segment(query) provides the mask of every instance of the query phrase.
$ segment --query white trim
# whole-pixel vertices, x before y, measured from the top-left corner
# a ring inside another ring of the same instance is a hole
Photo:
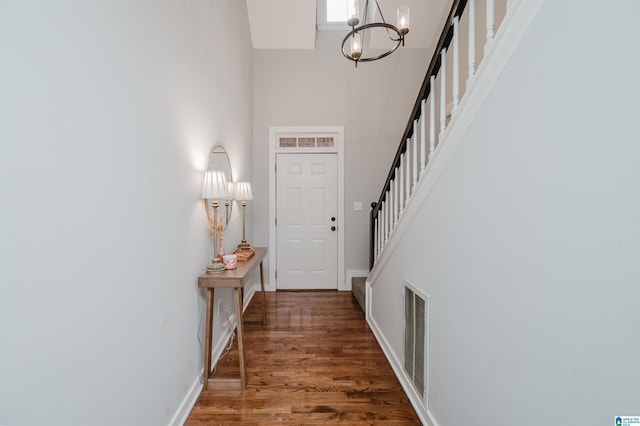
[[[347,291],[352,291],[352,279],[355,277],[362,277],[366,278],[369,274],[369,270],[347,270],[346,274],[346,278],[344,284],[344,288],[338,288],[338,290]]]
[[[203,388],[203,384],[199,382],[201,375],[195,379],[193,384],[183,400],[175,414],[169,423],[169,425],[174,426],[180,426],[184,425],[196,402]]]
[[[204,368],[202,368],[199,373],[194,382],[182,401],[173,417],[169,423],[172,426],[182,426],[186,421],[203,389]],[[224,351],[226,344],[231,336],[230,332],[226,331],[222,339],[218,340],[216,347],[212,351],[212,365],[215,365]]]
[[[203,385],[204,369],[202,369],[182,401],[173,417],[169,423],[170,426],[182,426],[186,421],[203,389]],[[231,333],[227,331],[224,336],[223,339],[219,340],[216,346],[212,352],[212,365],[216,364],[223,352],[226,344],[231,336]],[[247,296],[243,302],[243,312],[245,311],[253,297],[260,287],[259,283],[255,283],[246,290]]]
[[[276,210],[276,176],[275,169],[277,153],[292,152],[303,154],[323,152],[330,153],[336,153],[338,162],[337,191],[338,214],[337,221],[338,225],[337,262],[337,289],[345,289],[344,260],[344,154],[344,126],[269,126],[269,238],[268,249],[270,254],[269,259],[269,277],[267,290],[274,291],[278,288],[275,275],[277,255],[277,237],[275,224]],[[299,134],[333,134],[336,139],[335,146],[330,148],[300,149],[280,149],[277,145],[277,138],[281,135],[301,135]]]
[[[506,15],[502,24],[485,56],[479,66],[472,86],[468,88],[439,143],[425,170],[425,175],[418,183],[416,190],[397,225],[393,230],[370,274],[369,279],[373,285],[404,235],[412,224],[413,220],[428,197],[432,189],[454,153],[496,82],[537,15],[543,0],[533,0],[510,4],[514,10]]]

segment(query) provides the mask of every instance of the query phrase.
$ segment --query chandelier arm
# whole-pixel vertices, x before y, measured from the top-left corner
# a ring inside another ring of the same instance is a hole
[[[393,25],[386,23],[369,23],[371,24],[366,24],[359,27],[355,28],[346,35],[342,43],[342,53],[345,58],[355,62],[365,62],[377,60],[385,57],[396,51],[400,45],[402,37],[398,29]],[[345,52],[345,43],[355,34],[367,29],[377,27],[382,27],[387,29],[387,31],[391,30],[397,33],[399,38],[396,39],[390,38],[397,43],[389,50],[379,55],[370,57],[362,57],[354,58]]]

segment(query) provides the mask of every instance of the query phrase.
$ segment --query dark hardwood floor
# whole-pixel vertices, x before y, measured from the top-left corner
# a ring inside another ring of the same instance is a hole
[[[421,424],[417,416],[366,322],[362,311],[350,292],[283,292],[267,293],[268,324],[245,323],[245,340],[248,385],[246,390],[203,390],[185,425],[268,425],[273,424],[312,425],[332,423],[349,424],[387,424],[404,425]],[[216,377],[239,376],[237,352],[232,349],[217,366]],[[258,293],[251,302],[245,314],[261,312],[260,298]]]

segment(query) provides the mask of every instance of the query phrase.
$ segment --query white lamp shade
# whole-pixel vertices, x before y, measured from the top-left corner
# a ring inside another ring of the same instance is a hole
[[[228,185],[224,173],[219,171],[214,171],[208,170],[205,174],[201,198],[206,199],[213,199],[217,200],[222,199],[229,199],[231,198]]]
[[[252,200],[252,190],[250,182],[236,182],[236,190],[235,199],[241,201]]]

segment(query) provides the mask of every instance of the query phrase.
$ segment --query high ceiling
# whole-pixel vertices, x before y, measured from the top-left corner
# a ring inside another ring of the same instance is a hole
[[[246,0],[252,37],[253,47],[257,49],[314,49],[316,36],[316,2],[321,8],[325,0]],[[378,0],[381,9],[386,21],[395,25],[396,17],[396,10],[400,5],[407,4],[410,8],[410,32],[406,37],[405,48],[430,48],[436,43],[444,21],[451,6],[451,0]],[[371,48],[383,47],[383,41],[374,35],[371,40]],[[343,29],[345,36],[348,31]]]

